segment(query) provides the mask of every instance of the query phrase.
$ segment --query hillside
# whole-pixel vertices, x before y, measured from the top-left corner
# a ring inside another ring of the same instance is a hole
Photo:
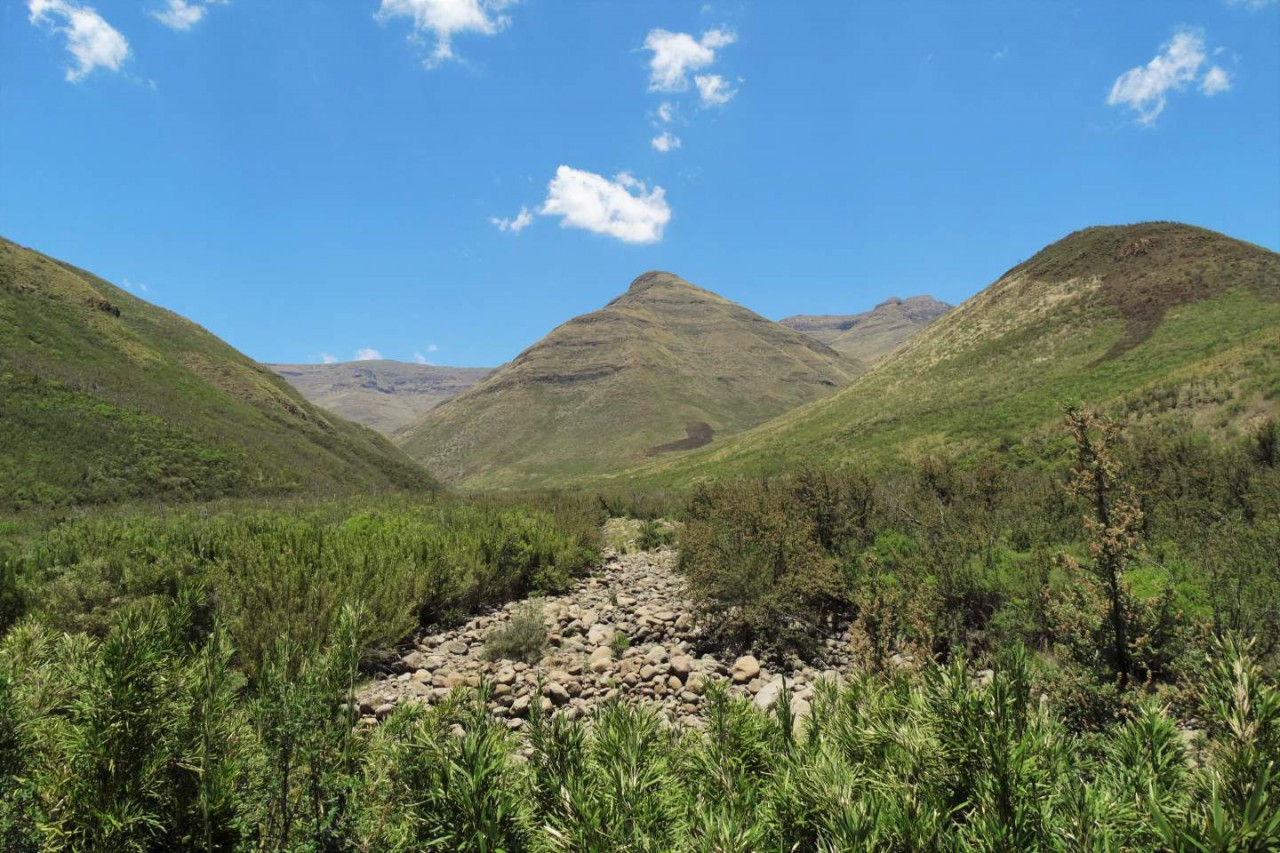
[[[601,309],[568,321],[469,391],[437,407],[397,436],[397,444],[443,479],[470,487],[535,487],[634,465],[644,459],[718,441],[796,406],[826,396],[852,379],[863,368],[820,343],[668,273],[652,272],[638,277],[626,292]]]
[[[29,506],[111,502],[139,498],[186,498],[295,493],[333,494],[433,487],[433,480],[377,433],[317,410],[282,379],[191,322],[137,298],[95,276],[5,240],[0,240],[0,447],[0,511]]]
[[[492,368],[459,368],[382,360],[369,360],[331,364],[271,364],[266,366],[281,375],[311,403],[349,420],[366,425],[386,435],[390,435],[441,403],[473,386],[492,372]]]
[[[1211,428],[1235,432],[1280,409],[1280,254],[1211,231],[1172,222],[1089,228],[1054,243],[927,328],[899,351],[834,396],[791,412],[719,446],[627,473],[641,482],[675,484],[718,473],[778,468],[806,460],[849,461],[880,465],[941,448],[962,451],[1019,444],[1030,434],[1058,426],[1061,403],[1073,399],[1106,407],[1135,420],[1184,414]]]
[[[952,306],[926,295],[904,298],[892,297],[870,311],[852,315],[798,315],[782,319],[781,324],[815,337],[840,352],[870,365],[892,352],[925,327],[951,310]]]

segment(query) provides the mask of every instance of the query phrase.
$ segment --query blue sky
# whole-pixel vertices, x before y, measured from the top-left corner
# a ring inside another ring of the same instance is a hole
[[[559,0],[288,0],[0,0],[0,234],[96,272],[196,321],[262,361],[349,360],[361,351],[462,366],[504,362],[568,317],[602,306],[645,269],[668,269],[769,316],[865,310],[888,296],[927,293],[957,303],[1042,246],[1088,224],[1180,219],[1280,249],[1280,2],[1248,0],[1132,2],[619,2]]]

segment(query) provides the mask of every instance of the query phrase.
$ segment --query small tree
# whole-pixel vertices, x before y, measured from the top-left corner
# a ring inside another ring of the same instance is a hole
[[[1087,502],[1089,510],[1083,519],[1093,565],[1087,567],[1105,588],[1112,636],[1111,665],[1118,682],[1125,684],[1131,672],[1128,632],[1127,593],[1123,584],[1123,574],[1139,549],[1139,534],[1143,519],[1133,487],[1123,483],[1121,466],[1111,453],[1119,431],[1117,425],[1109,419],[1077,405],[1067,407],[1067,422],[1075,444],[1076,458],[1068,488],[1072,494]],[[1068,555],[1062,554],[1060,559],[1071,569],[1080,570],[1080,564]]]

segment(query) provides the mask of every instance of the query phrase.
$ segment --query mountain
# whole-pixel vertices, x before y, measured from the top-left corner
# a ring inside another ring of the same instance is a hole
[[[316,409],[282,379],[186,319],[145,302],[91,274],[5,240],[0,240],[0,448],[0,509],[154,498],[210,498],[223,496],[303,493],[328,495],[396,489],[431,489],[435,481],[379,434]]]
[[[862,366],[813,339],[665,272],[649,272],[636,279],[627,291],[600,310],[569,320],[476,386],[432,410],[397,435],[397,444],[443,479],[469,487],[523,488],[541,486],[633,465],[644,459],[713,443],[796,406],[830,394],[861,372]]]
[[[492,372],[492,368],[457,368],[382,360],[368,360],[330,364],[271,364],[266,366],[282,376],[313,404],[348,419],[389,435],[441,403],[473,386]]]
[[[797,315],[780,320],[781,324],[815,337],[843,354],[853,357],[869,365],[892,352],[920,330],[951,310],[952,306],[926,295],[903,298],[893,297],[878,305],[871,311],[853,315]]]
[[[639,483],[671,485],[734,471],[776,470],[805,461],[851,461],[875,466],[938,449],[962,452],[1018,444],[1031,433],[1059,435],[1062,403],[1076,399],[1137,421],[1183,415],[1226,432],[1239,431],[1280,410],[1280,254],[1204,229],[1173,222],[1087,228],[1051,245],[922,331],[897,352],[835,395],[793,411],[714,447],[623,474]]]

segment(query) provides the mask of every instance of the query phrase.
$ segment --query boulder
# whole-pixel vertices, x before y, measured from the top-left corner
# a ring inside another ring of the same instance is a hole
[[[760,673],[761,667],[757,659],[753,656],[748,655],[741,657],[734,663],[730,674],[733,681],[739,684],[746,683],[757,677]]]

